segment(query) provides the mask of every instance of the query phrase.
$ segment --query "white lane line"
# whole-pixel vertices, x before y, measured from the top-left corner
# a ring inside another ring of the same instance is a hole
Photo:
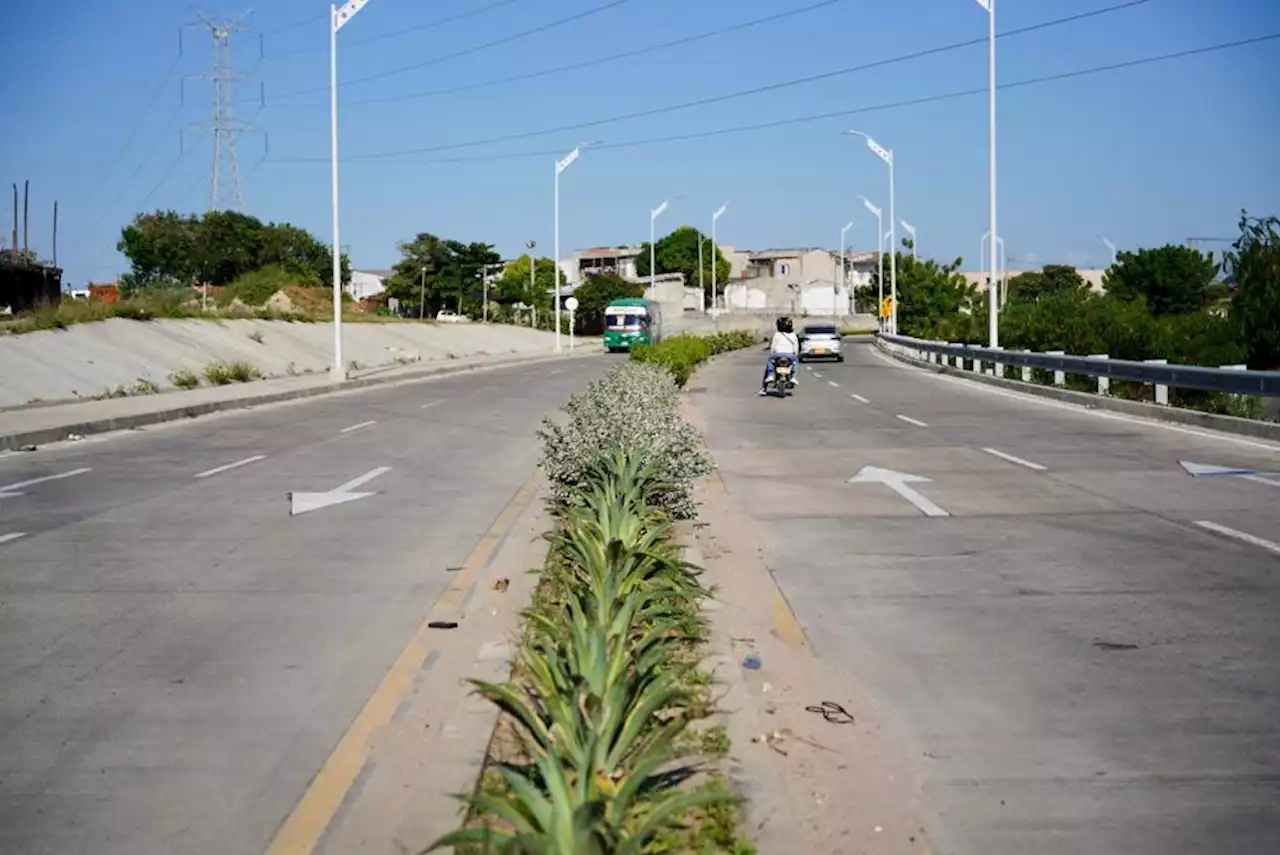
[[[86,467],[54,475],[41,477],[15,483],[0,487],[0,494],[13,491],[19,490],[23,488],[47,482],[69,478],[92,471],[91,468]]]
[[[335,488],[328,492],[335,493],[345,493],[350,492],[368,482],[373,480],[390,471],[391,467],[384,466],[376,468]]]
[[[427,409],[444,403],[444,400],[436,400],[427,402],[420,405],[420,409]]]
[[[925,428],[929,427],[928,423],[897,413],[896,418],[907,423],[920,427]]]
[[[855,393],[850,396],[854,399],[864,404],[868,404],[870,400],[860,395]]]
[[[1012,463],[1037,471],[1046,471],[1047,467],[1024,459],[993,448],[986,447],[982,448],[984,452]]]
[[[377,420],[372,420],[360,423],[359,423],[340,430],[340,434],[346,434],[352,432],[377,424]]]
[[[828,380],[829,385],[833,387],[834,388],[839,388],[839,384],[838,383],[834,381]]]
[[[0,545],[14,541],[25,536],[25,533],[20,532],[18,533],[11,533],[0,535]]]
[[[813,375],[816,379],[822,379],[823,375],[814,371],[813,372],[811,368]]]
[[[1194,524],[1213,532],[1228,537],[1265,549],[1280,556],[1280,544],[1209,521],[1199,520]]]
[[[256,455],[238,461],[210,469],[195,475],[195,478],[200,479],[231,470],[265,459],[266,455]]]

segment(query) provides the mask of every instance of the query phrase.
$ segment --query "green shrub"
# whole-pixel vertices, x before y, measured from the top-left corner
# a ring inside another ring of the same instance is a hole
[[[662,509],[680,519],[692,518],[697,510],[692,498],[693,481],[711,470],[710,460],[702,449],[699,433],[679,416],[679,390],[666,366],[629,362],[618,365],[584,391],[572,397],[566,407],[563,424],[547,418],[539,435],[544,445],[542,466],[548,477],[553,498],[564,502],[582,482],[597,455],[620,449],[642,449],[657,462],[661,476],[673,486],[657,503]]]
[[[631,357],[634,361],[657,364],[667,369],[681,388],[685,385],[697,365],[718,354],[755,345],[756,337],[751,333],[743,331],[732,331],[703,336],[679,335],[665,339],[653,344],[639,346],[631,351]]]
[[[191,389],[200,386],[200,378],[193,372],[186,369],[173,372],[169,376],[169,380],[172,385],[181,389]]]
[[[250,363],[242,361],[236,361],[227,363],[213,363],[205,367],[204,374],[207,381],[213,385],[226,385],[239,382],[247,382],[260,379],[264,376],[260,369]]]
[[[267,302],[275,293],[289,286],[302,286],[307,287],[319,285],[319,279],[313,275],[304,274],[291,271],[278,264],[271,264],[243,274],[233,281],[227,288],[227,296],[232,299],[237,298],[248,306],[260,306]]]

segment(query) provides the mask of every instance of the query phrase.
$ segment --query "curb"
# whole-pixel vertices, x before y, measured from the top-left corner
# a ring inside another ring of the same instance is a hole
[[[876,347],[881,353],[902,363],[938,374],[947,375],[996,387],[1071,404],[1090,410],[1100,410],[1138,417],[1154,421],[1192,426],[1261,439],[1280,441],[1280,423],[1262,421],[1209,413],[1183,408],[1166,406],[1040,385],[982,374],[915,359],[887,348],[877,338]]]
[[[0,436],[0,451],[13,451],[29,445],[42,445],[64,440],[71,434],[85,436],[138,428],[156,424],[201,416],[223,411],[242,409],[268,404],[292,401],[353,390],[397,383],[412,382],[490,368],[498,368],[560,360],[566,356],[518,356],[479,364],[438,366],[416,372],[387,376],[358,378],[340,383],[276,392],[250,394],[226,400],[176,406],[150,412],[80,421]]]
[[[711,670],[714,682],[724,690],[713,719],[724,726],[732,748],[723,770],[733,789],[743,800],[743,834],[753,841],[761,853],[778,853],[795,851],[796,841],[803,839],[784,784],[776,769],[768,764],[753,764],[749,767],[741,758],[745,756],[744,747],[765,730],[720,617],[722,605],[710,596],[703,605],[709,629],[707,663]],[[685,524],[676,529],[684,542],[684,559],[696,567],[704,567],[704,557],[696,541],[693,526]]]

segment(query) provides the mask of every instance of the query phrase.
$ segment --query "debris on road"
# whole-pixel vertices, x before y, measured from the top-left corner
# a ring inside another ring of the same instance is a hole
[[[759,670],[762,666],[762,661],[758,654],[752,653],[745,657],[742,664],[745,669],[752,670]]]

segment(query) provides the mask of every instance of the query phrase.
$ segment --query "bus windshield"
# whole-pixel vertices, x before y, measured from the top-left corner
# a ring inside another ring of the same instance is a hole
[[[645,324],[644,309],[637,307],[610,307],[605,314],[605,328],[611,330],[630,331],[642,329]]]

